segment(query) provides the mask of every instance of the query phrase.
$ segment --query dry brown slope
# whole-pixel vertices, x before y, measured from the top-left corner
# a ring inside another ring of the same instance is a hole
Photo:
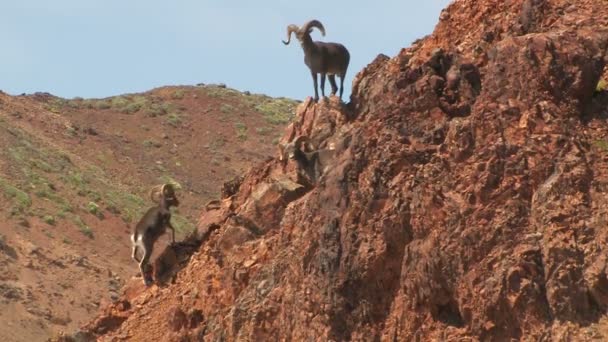
[[[277,137],[283,123],[293,116],[294,101],[240,93],[231,89],[215,86],[181,87],[161,87],[146,93],[125,95],[102,99],[63,99],[42,93],[32,95],[12,96],[0,93],[0,302],[0,338],[4,341],[41,341],[60,331],[71,331],[92,317],[100,305],[117,298],[117,290],[138,270],[130,259],[128,234],[133,223],[151,203],[146,199],[149,187],[165,180],[180,183],[182,204],[174,220],[180,239],[194,227],[203,199],[215,197],[220,184],[248,167],[252,162],[262,160],[274,151],[273,139]]]
[[[216,197],[219,186],[223,182],[242,173],[255,161],[261,160],[274,153],[276,141],[284,124],[293,117],[296,102],[290,99],[272,98],[262,95],[242,93],[222,86],[210,85],[206,86],[176,86],[159,88],[143,93],[124,95],[102,99],[77,99],[67,100],[42,94],[29,97],[40,103],[42,107],[60,115],[66,122],[63,132],[54,132],[48,137],[59,140],[61,146],[103,167],[108,172],[128,185],[141,187],[167,180],[176,180],[185,188],[183,205],[180,210],[191,220],[195,220],[201,207],[201,202]],[[43,127],[37,127],[38,131],[47,132]]]
[[[215,230],[171,286],[127,291],[120,306],[109,307],[87,330],[108,329],[100,340],[143,340],[147,338],[170,341],[229,340],[394,340],[607,340],[608,277],[606,260],[608,213],[608,93],[594,91],[605,68],[608,43],[608,8],[604,1],[537,1],[455,0],[443,14],[434,34],[392,58],[381,56],[357,75],[350,109],[334,103],[300,105],[296,121],[285,131],[284,142],[304,133],[323,144],[335,143],[338,153],[326,174],[312,187],[297,187],[307,179],[296,172],[292,162],[284,168],[276,159],[260,165],[247,174],[234,195],[224,197],[222,208],[202,214],[200,231]],[[108,317],[120,317],[118,325],[102,325]]]

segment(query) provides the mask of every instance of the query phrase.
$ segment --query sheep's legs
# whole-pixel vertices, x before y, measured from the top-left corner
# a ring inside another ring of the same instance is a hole
[[[341,75],[340,78],[340,91],[339,96],[341,100],[342,98],[342,97],[344,86],[343,84],[344,82],[345,75]]]
[[[321,76],[321,93],[322,97],[325,97],[324,90],[325,82],[326,78],[326,74],[322,73]]]
[[[140,263],[138,262],[142,261],[137,258],[137,245],[133,244],[132,249],[132,259],[137,262]]]
[[[332,90],[331,95],[335,95],[338,89],[335,79],[335,75],[331,74],[332,75],[328,75],[329,81],[331,85]]]
[[[318,94],[317,74],[313,72],[311,72],[312,77],[313,79],[315,94],[314,101],[317,102],[318,102],[319,97]]]
[[[153,246],[153,242],[148,239],[144,238],[143,255],[141,260],[139,264],[141,274],[145,285],[150,286],[153,280],[150,275],[147,271],[147,267],[151,267],[148,264],[150,258],[152,254]]]

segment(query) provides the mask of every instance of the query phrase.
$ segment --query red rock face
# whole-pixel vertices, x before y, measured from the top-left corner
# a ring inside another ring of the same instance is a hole
[[[130,309],[109,311],[124,321],[100,339],[206,340],[324,340],[540,340],[608,339],[604,314],[608,306],[608,285],[606,259],[608,220],[608,93],[594,91],[608,58],[608,4],[604,1],[535,1],[462,0],[453,2],[443,13],[434,33],[392,58],[380,56],[356,76],[350,106],[339,104],[335,98],[316,104],[307,101],[298,108],[297,120],[286,129],[283,144],[305,134],[315,147],[335,151],[317,175],[294,160],[272,159],[253,169],[229,187],[219,205],[202,214],[200,225],[203,242],[171,284],[124,295]]]

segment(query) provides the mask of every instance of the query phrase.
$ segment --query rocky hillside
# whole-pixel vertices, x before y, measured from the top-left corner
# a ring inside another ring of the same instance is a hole
[[[608,263],[608,92],[601,87],[608,44],[608,7],[606,1],[590,0],[457,0],[444,10],[433,34],[418,41],[392,58],[380,55],[355,77],[350,105],[342,106],[335,99],[317,104],[307,101],[299,106],[296,119],[287,128],[281,142],[287,143],[304,134],[316,145],[334,151],[321,176],[293,161],[268,160],[225,187],[220,203],[202,214],[194,253],[178,259],[179,269],[168,281],[144,290],[139,279],[130,282],[118,303],[109,306],[77,335],[106,341],[147,340],[171,341],[364,340],[411,341],[448,340],[533,340],[576,341],[608,339]]]
[[[179,241],[193,230],[204,201],[218,196],[220,184],[273,154],[285,123],[293,117],[296,101],[242,93],[221,86],[199,86],[195,87],[166,87],[139,94],[132,94],[100,99],[64,99],[43,93],[15,96],[0,93],[0,323],[0,341],[41,341],[60,331],[72,331],[93,317],[99,307],[117,299],[125,280],[137,273],[138,267],[130,258],[129,234],[134,223],[149,206],[148,191],[152,185],[170,181],[180,187],[179,196],[183,202],[173,219]]]

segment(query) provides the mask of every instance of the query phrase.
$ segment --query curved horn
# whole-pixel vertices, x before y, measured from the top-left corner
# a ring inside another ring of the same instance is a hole
[[[160,199],[159,197],[162,192],[162,187],[164,186],[158,185],[156,186],[154,186],[150,191],[150,197],[152,201],[157,203]]]
[[[299,149],[302,150],[302,143],[305,143],[307,148],[310,150],[314,149],[314,148],[308,137],[309,136],[301,135],[297,137],[296,138],[293,142],[294,146]]]
[[[295,138],[293,142],[295,144],[293,145],[298,145],[302,143],[304,141],[308,142],[309,140],[309,138],[308,137],[304,135],[300,135]]]
[[[286,45],[288,45],[290,42],[291,35],[294,31],[295,32],[299,31],[299,27],[297,25],[293,24],[292,24],[287,27],[287,41],[281,41]]]
[[[174,183],[166,183],[165,185],[164,183],[162,190],[164,195],[171,194],[175,194],[176,188],[173,184]]]
[[[303,25],[301,30],[304,32],[310,33],[312,29],[316,27],[321,32],[322,36],[325,36],[325,31],[324,27],[320,21],[316,20],[312,20]]]

